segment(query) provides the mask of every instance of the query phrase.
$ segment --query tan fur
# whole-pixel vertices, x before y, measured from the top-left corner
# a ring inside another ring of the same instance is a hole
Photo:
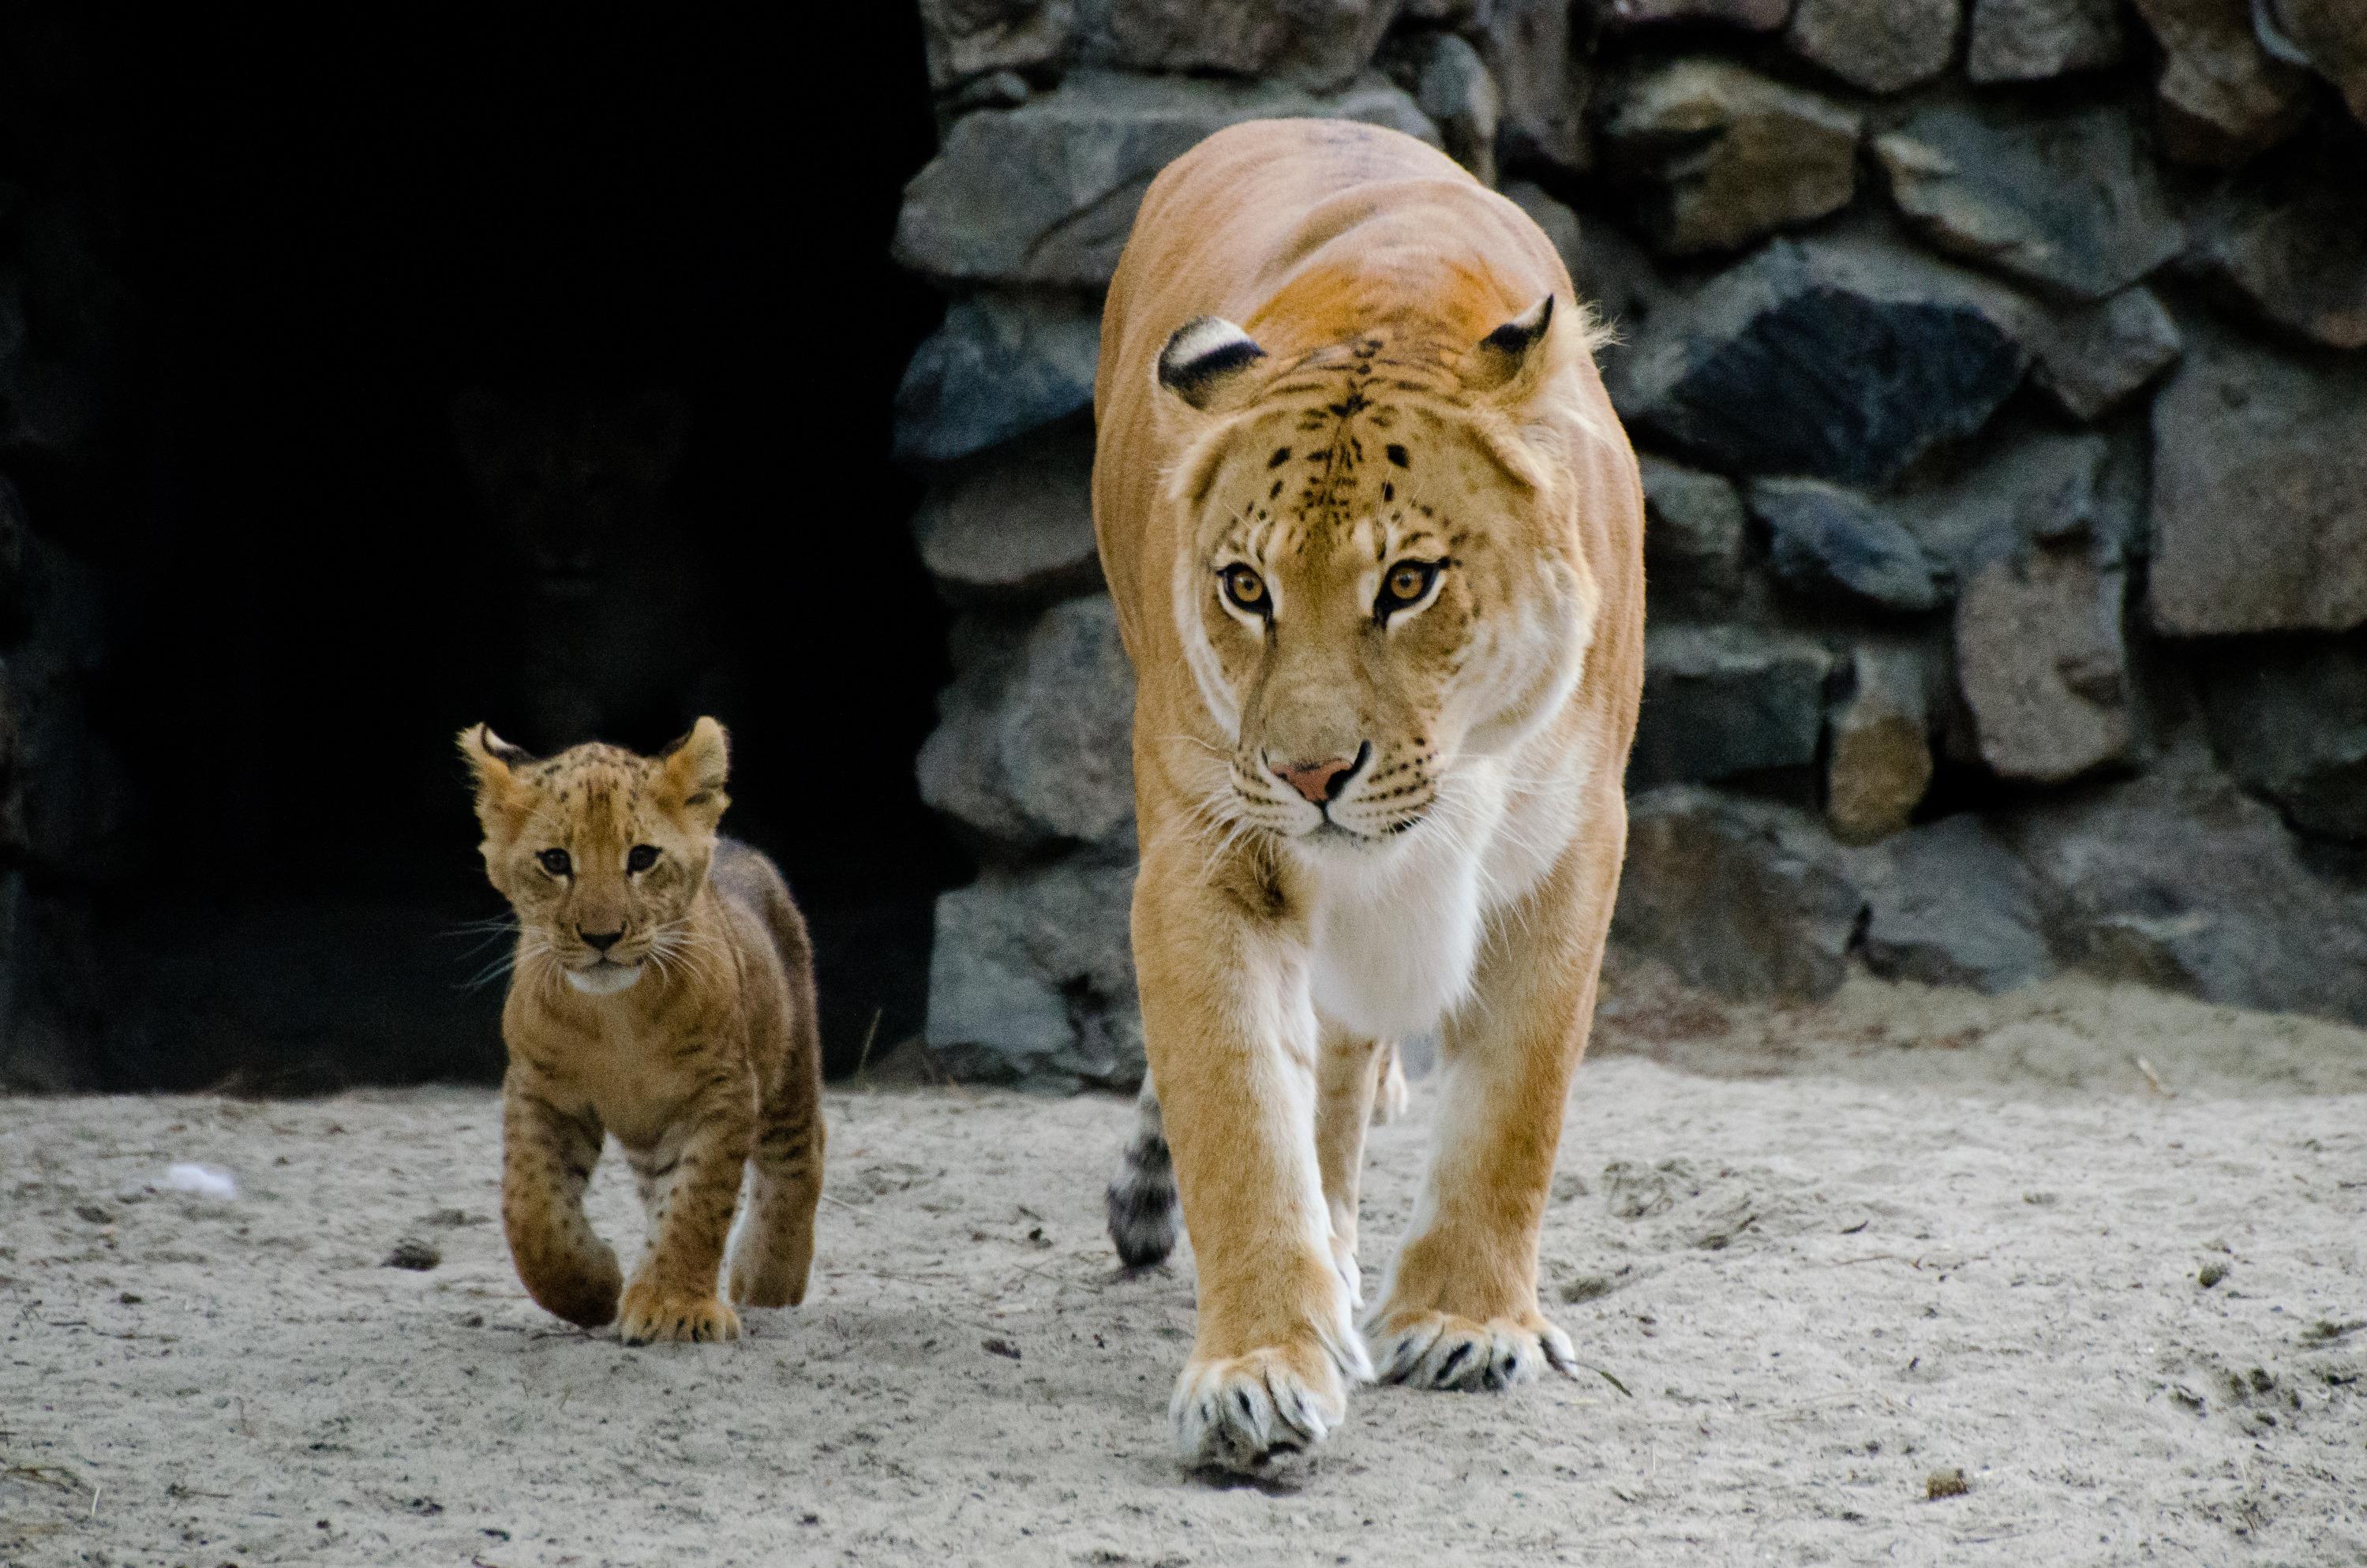
[[[1150,186],[1108,296],[1096,398],[1095,519],[1103,560],[1138,679],[1134,750],[1142,857],[1132,928],[1151,1068],[1198,1273],[1198,1334],[1172,1409],[1188,1459],[1241,1465],[1318,1440],[1343,1416],[1346,1382],[1368,1371],[1353,1321],[1355,1188],[1365,1123],[1398,1037],[1436,1027],[1443,1043],[1432,1170],[1413,1224],[1368,1319],[1379,1375],[1436,1387],[1498,1387],[1573,1361],[1569,1341],[1538,1310],[1535,1249],[1569,1078],[1582,1053],[1625,834],[1621,777],[1638,705],[1642,641],[1641,499],[1635,459],[1593,367],[1591,322],[1551,243],[1517,209],[1411,138],[1338,122],[1268,121],[1225,130],[1170,166]],[[1376,594],[1402,561],[1438,564],[1418,605],[1386,611]],[[1264,608],[1244,613],[1222,574],[1248,568]],[[1353,764],[1330,805],[1305,790]]]
[[[521,1281],[541,1306],[586,1327],[617,1321],[625,1341],[732,1339],[741,1328],[734,1307],[718,1297],[718,1273],[746,1169],[753,1172],[752,1202],[730,1262],[730,1299],[769,1308],[803,1300],[825,1151],[810,952],[805,927],[776,869],[758,852],[719,836],[728,764],[726,734],[705,718],[659,759],[591,743],[535,761],[478,725],[459,737],[475,779],[488,876],[516,910],[520,933],[503,1025],[510,1059],[504,1084],[504,1222]],[[650,1227],[650,1246],[629,1284],[583,1214],[583,1191],[610,1133],[633,1166]],[[619,933],[604,959],[584,935]],[[629,870],[636,845],[657,852],[646,869]],[[586,995],[571,978],[624,987]],[[553,851],[569,857],[564,874],[543,863]]]

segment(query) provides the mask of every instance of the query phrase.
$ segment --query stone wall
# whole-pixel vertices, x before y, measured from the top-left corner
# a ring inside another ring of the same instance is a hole
[[[1634,830],[1616,937],[1731,995],[1820,996],[1857,963],[1882,974],[2003,988],[2067,966],[2141,977],[2227,1002],[2367,1019],[2367,8],[2355,0],[922,0],[943,149],[909,186],[894,255],[946,289],[946,321],[913,360],[899,399],[898,451],[932,486],[914,527],[926,565],[961,612],[942,725],[919,759],[922,789],[975,846],[980,878],[939,906],[928,1039],[968,1074],[1124,1085],[1141,1071],[1125,921],[1132,840],[1126,751],[1131,684],[1094,566],[1087,497],[1096,306],[1147,179],[1209,130],[1251,116],[1335,115],[1396,127],[1438,143],[1536,217],[1621,336],[1603,366],[1645,464],[1651,619],[1645,711],[1630,777]]]

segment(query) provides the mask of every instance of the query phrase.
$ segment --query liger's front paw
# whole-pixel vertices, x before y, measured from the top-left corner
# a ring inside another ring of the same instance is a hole
[[[1171,1407],[1178,1450],[1189,1465],[1254,1472],[1281,1455],[1309,1450],[1323,1440],[1343,1419],[1346,1408],[1346,1378],[1337,1359],[1311,1336],[1296,1345],[1262,1348],[1240,1356],[1188,1362],[1178,1382]]]
[[[742,1331],[739,1317],[732,1308],[713,1295],[669,1289],[646,1281],[638,1281],[626,1290],[619,1309],[619,1335],[625,1344],[637,1346],[658,1342],[714,1342],[737,1338]]]
[[[1378,1380],[1424,1388],[1473,1392],[1497,1391],[1535,1380],[1546,1368],[1574,1376],[1577,1363],[1571,1341],[1562,1330],[1536,1312],[1479,1320],[1435,1311],[1384,1312],[1370,1328]]]

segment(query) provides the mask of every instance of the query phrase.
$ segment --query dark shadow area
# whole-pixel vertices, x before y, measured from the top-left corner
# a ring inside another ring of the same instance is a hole
[[[536,748],[599,737],[651,750],[712,711],[736,734],[733,830],[776,854],[805,905],[821,949],[824,1044],[840,1071],[920,1027],[932,897],[961,867],[916,792],[912,765],[942,679],[944,618],[904,529],[918,491],[888,460],[895,380],[938,306],[885,257],[900,188],[933,143],[917,20],[909,6],[849,10],[822,65],[790,13],[712,27],[666,14],[545,23],[484,15],[459,27],[366,11],[226,23],[219,12],[95,8],[48,23],[46,46],[85,73],[84,96],[19,123],[53,144],[11,154],[96,185],[129,324],[96,458],[13,464],[33,525],[96,571],[107,651],[90,694],[90,728],[119,764],[121,810],[79,942],[59,936],[40,984],[96,1055],[76,1077],[93,1086],[294,1089],[498,1072],[500,984],[464,986],[500,949],[454,932],[504,910],[482,878],[453,733],[477,719]]]

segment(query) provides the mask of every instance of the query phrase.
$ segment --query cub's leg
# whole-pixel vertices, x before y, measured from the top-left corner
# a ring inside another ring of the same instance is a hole
[[[662,1341],[713,1341],[738,1337],[740,1325],[736,1313],[717,1296],[718,1272],[753,1141],[753,1091],[744,1069],[692,1102],[656,1146],[632,1154],[637,1168],[646,1166],[651,1244],[621,1297],[619,1335],[629,1346]]]
[[[1378,1071],[1378,1086],[1374,1102],[1371,1120],[1374,1125],[1384,1125],[1402,1118],[1410,1109],[1410,1087],[1403,1069],[1401,1047],[1391,1042],[1382,1050]]]
[[[730,1300],[742,1306],[776,1307],[800,1304],[807,1291],[812,1257],[815,1218],[822,1189],[826,1134],[821,1106],[819,1043],[809,1010],[802,1030],[792,1029],[783,1072],[761,1108],[753,1155],[751,1202],[732,1254],[730,1273]]]
[[[621,1275],[613,1251],[595,1232],[583,1209],[583,1195],[601,1151],[603,1129],[595,1117],[561,1111],[514,1071],[504,1081],[503,1208],[504,1226],[518,1276],[532,1298],[547,1311],[585,1327],[599,1327],[616,1319]]]
[[[1120,1168],[1106,1190],[1108,1231],[1124,1266],[1139,1269],[1160,1263],[1169,1256],[1177,1236],[1177,1199],[1171,1152],[1165,1139],[1161,1110],[1151,1080],[1147,1076],[1138,1100],[1138,1129],[1122,1155]]]
[[[1317,1034],[1303,952],[1288,935],[1205,883],[1195,863],[1147,868],[1138,883],[1133,931],[1148,1045],[1184,1213],[1196,1256],[1197,1337],[1170,1404],[1176,1441],[1187,1461],[1242,1470],[1319,1441],[1344,1417],[1348,1382],[1370,1376],[1345,1285],[1335,1269],[1315,1139]]]
[[[1551,1179],[1569,1078],[1585,1047],[1619,857],[1615,846],[1582,862],[1574,851],[1522,908],[1499,911],[1486,935],[1472,1001],[1449,1021],[1442,1044],[1431,1165],[1410,1228],[1367,1326],[1381,1377],[1424,1387],[1474,1390],[1500,1388],[1534,1379],[1546,1365],[1570,1373],[1576,1362],[1569,1337],[1540,1313],[1536,1289],[1538,1235]]]
[[[1317,1142],[1321,1179],[1331,1222],[1331,1247],[1334,1263],[1356,1306],[1364,1302],[1358,1257],[1358,1201],[1366,1127],[1376,1118],[1376,1091],[1381,1076],[1395,1060],[1393,1045],[1352,1033],[1327,1022],[1321,1025],[1318,1070]]]

